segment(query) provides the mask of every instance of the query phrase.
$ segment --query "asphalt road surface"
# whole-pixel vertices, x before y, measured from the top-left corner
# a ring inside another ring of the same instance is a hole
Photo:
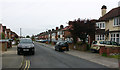
[[[94,63],[80,58],[67,54],[63,52],[61,52],[55,51],[55,50],[48,47],[43,46],[38,43],[35,43],[35,55],[26,55],[25,57],[25,61],[26,59],[29,64],[29,68],[106,68],[105,66]]]

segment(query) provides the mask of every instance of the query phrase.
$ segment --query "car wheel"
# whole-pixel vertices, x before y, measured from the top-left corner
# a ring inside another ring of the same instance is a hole
[[[33,55],[36,53],[33,51],[32,54]]]
[[[66,48],[66,51],[69,51],[69,48]]]
[[[98,54],[100,50],[97,50],[97,52]]]
[[[18,50],[17,54],[20,55],[20,52]]]
[[[57,49],[54,50],[57,51]]]
[[[59,52],[61,52],[62,51],[59,47]]]

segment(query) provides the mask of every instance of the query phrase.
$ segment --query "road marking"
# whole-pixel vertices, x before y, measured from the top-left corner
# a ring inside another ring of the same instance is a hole
[[[26,64],[24,70],[29,70],[30,66],[30,60],[26,60]]]
[[[24,70],[26,70],[27,66],[27,61],[26,59],[26,64]]]
[[[28,60],[28,66],[27,70],[29,69],[30,65],[30,60]]]

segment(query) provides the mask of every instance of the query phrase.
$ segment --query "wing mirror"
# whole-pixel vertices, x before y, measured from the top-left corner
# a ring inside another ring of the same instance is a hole
[[[34,45],[34,42],[33,43]]]

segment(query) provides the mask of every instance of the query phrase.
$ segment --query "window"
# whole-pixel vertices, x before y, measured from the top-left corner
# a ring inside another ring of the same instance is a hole
[[[112,41],[116,42],[120,44],[120,32],[118,33],[111,33],[111,41]]]
[[[105,40],[105,35],[96,35],[96,40]]]
[[[101,29],[105,29],[105,22],[99,22],[95,24],[97,25],[96,26],[100,28]]]
[[[115,19],[114,17],[114,26],[120,26],[120,17],[116,17]]]
[[[62,31],[60,31],[60,35],[62,35]]]

